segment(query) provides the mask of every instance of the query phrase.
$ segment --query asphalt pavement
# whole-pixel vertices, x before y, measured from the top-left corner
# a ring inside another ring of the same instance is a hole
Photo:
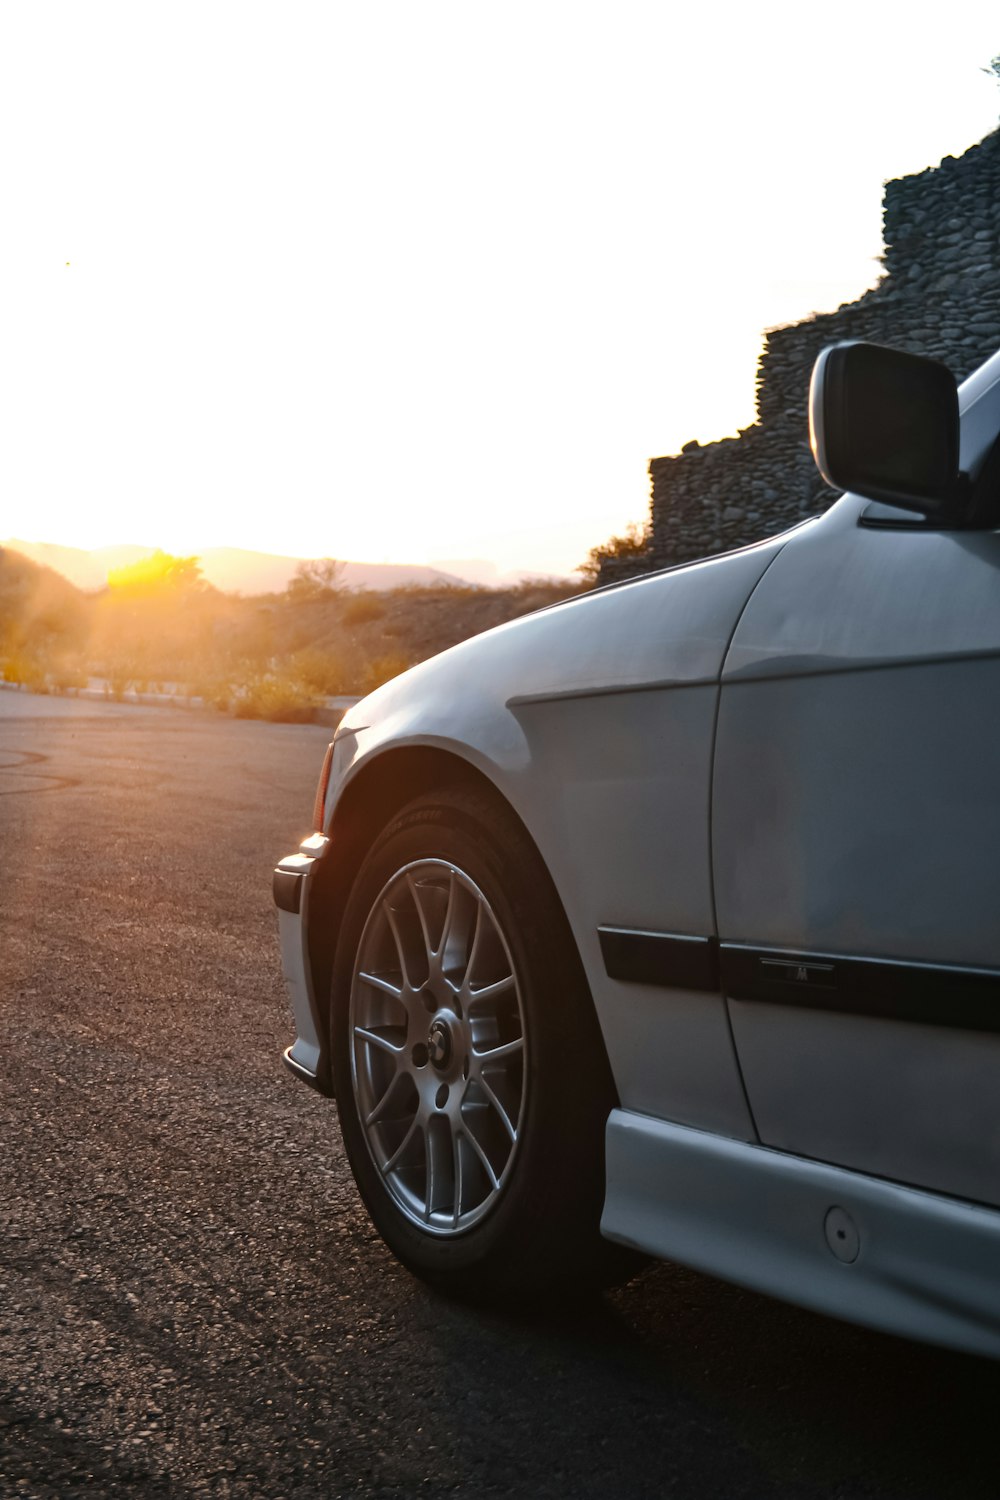
[[[0,694],[0,1496],[356,1496],[695,1497],[708,1500],[935,1500],[1000,1496],[1000,1452],[996,1439],[1000,1365],[892,1339],[799,1311],[673,1266],[655,1265],[627,1287],[585,1304],[489,1314],[449,1303],[414,1280],[384,1250],[361,1207],[338,1140],[335,1108],[286,1075],[279,1054],[291,1039],[270,896],[271,866],[305,835],[327,730],[234,721],[204,713]]]

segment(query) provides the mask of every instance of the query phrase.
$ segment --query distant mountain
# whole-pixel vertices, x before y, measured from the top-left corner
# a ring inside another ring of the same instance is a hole
[[[463,581],[490,588],[511,588],[523,583],[558,584],[573,584],[575,580],[564,575],[519,569],[501,572],[497,564],[489,560],[480,558],[464,558],[460,559],[436,559],[429,565],[456,576]]]
[[[235,548],[211,548],[199,554],[204,578],[222,591],[249,594],[282,592],[304,559]],[[109,569],[130,566],[157,549],[132,543],[90,550],[10,539],[0,545],[58,572],[81,589],[92,590],[105,586]],[[345,561],[340,581],[351,588],[390,589],[407,585],[462,584],[462,578],[431,567],[397,564],[362,563]]]
[[[248,593],[280,592],[285,588],[301,562],[310,560],[233,548],[215,548],[199,553],[203,574],[208,581],[221,590]],[[461,579],[431,567],[413,565],[368,563],[344,561],[340,581],[345,586],[355,588],[390,589],[407,585],[430,585],[459,584]]]
[[[34,543],[16,539],[0,542],[0,547],[11,550],[59,573],[79,588],[87,590],[100,588],[106,583],[108,569],[130,565],[155,549],[134,545],[111,547],[95,552],[48,543]]]

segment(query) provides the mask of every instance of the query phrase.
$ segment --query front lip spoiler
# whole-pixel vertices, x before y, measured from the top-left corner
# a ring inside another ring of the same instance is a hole
[[[282,969],[287,985],[297,1035],[293,1047],[284,1053],[284,1062],[295,1077],[323,1095],[332,1096],[327,1050],[324,1046],[325,1019],[314,992],[313,960],[308,934],[312,884],[331,848],[331,841],[318,832],[302,841],[298,851],[281,860],[274,872],[272,890],[277,909]]]
[[[301,908],[301,900],[306,868],[311,861],[304,861],[301,856],[293,855],[283,860],[274,870],[272,884],[272,894],[274,902],[278,909],[293,915],[299,915]]]
[[[333,1097],[332,1090],[324,1085],[320,1080],[317,1075],[293,1057],[291,1046],[282,1053],[282,1060],[293,1076],[305,1083],[315,1091],[326,1097]]]
[[[297,916],[301,910],[302,892],[305,878],[315,861],[324,857],[329,847],[330,840],[322,834],[315,834],[302,841],[298,852],[282,859],[274,871],[272,883],[273,900],[278,909]]]

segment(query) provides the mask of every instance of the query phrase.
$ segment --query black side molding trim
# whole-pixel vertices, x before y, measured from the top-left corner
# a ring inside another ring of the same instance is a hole
[[[612,979],[692,990],[720,991],[720,976],[716,941],[710,938],[601,926],[598,931],[606,972]]]
[[[827,954],[805,954],[722,943],[719,950],[723,988],[730,999],[779,1004],[965,1030],[1000,1032],[1000,971]]]

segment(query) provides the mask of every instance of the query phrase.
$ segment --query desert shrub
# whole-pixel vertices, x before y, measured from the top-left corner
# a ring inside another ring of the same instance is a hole
[[[299,682],[285,675],[269,673],[253,677],[238,688],[234,706],[234,717],[244,719],[261,719],[273,722],[295,723],[312,722],[314,707],[313,695],[304,690]]]
[[[555,602],[551,588],[535,586],[521,586],[512,591],[511,618],[518,618],[526,614],[532,613]]]
[[[108,666],[106,673],[105,694],[120,702],[124,697],[126,692],[133,686],[135,668],[131,662],[119,660],[113,660]]]
[[[55,663],[50,673],[50,683],[54,692],[61,693],[87,686],[88,676],[84,664],[63,659]]]
[[[217,674],[206,674],[189,679],[185,685],[188,698],[200,698],[203,704],[222,712],[228,712],[234,700],[234,687],[228,676]]]
[[[285,591],[285,596],[290,603],[309,602],[332,598],[338,589],[345,565],[337,559],[327,558],[305,560],[297,565],[295,572]]]
[[[599,580],[602,564],[606,560],[617,560],[640,561],[648,556],[650,537],[649,527],[630,522],[623,534],[610,537],[606,543],[591,548],[585,560],[576,570],[587,583],[592,585]]]
[[[48,677],[46,665],[37,654],[27,651],[13,650],[5,657],[3,663],[3,676],[5,681],[25,687],[30,691],[43,693],[48,691]]]
[[[343,622],[348,625],[360,625],[382,618],[385,613],[385,604],[374,591],[364,590],[353,594],[348,600],[343,608],[342,617]]]
[[[413,664],[411,659],[402,652],[389,652],[373,658],[365,663],[360,673],[359,690],[362,695],[369,693],[408,669]]]
[[[288,662],[287,672],[289,677],[300,685],[306,692],[322,697],[332,696],[352,692],[353,682],[341,657],[337,652],[315,648],[305,648],[296,652]]]
[[[476,598],[493,592],[488,586],[457,580],[453,583],[448,582],[432,583],[410,582],[398,585],[390,591],[394,596],[402,598],[419,597],[452,603]]]

